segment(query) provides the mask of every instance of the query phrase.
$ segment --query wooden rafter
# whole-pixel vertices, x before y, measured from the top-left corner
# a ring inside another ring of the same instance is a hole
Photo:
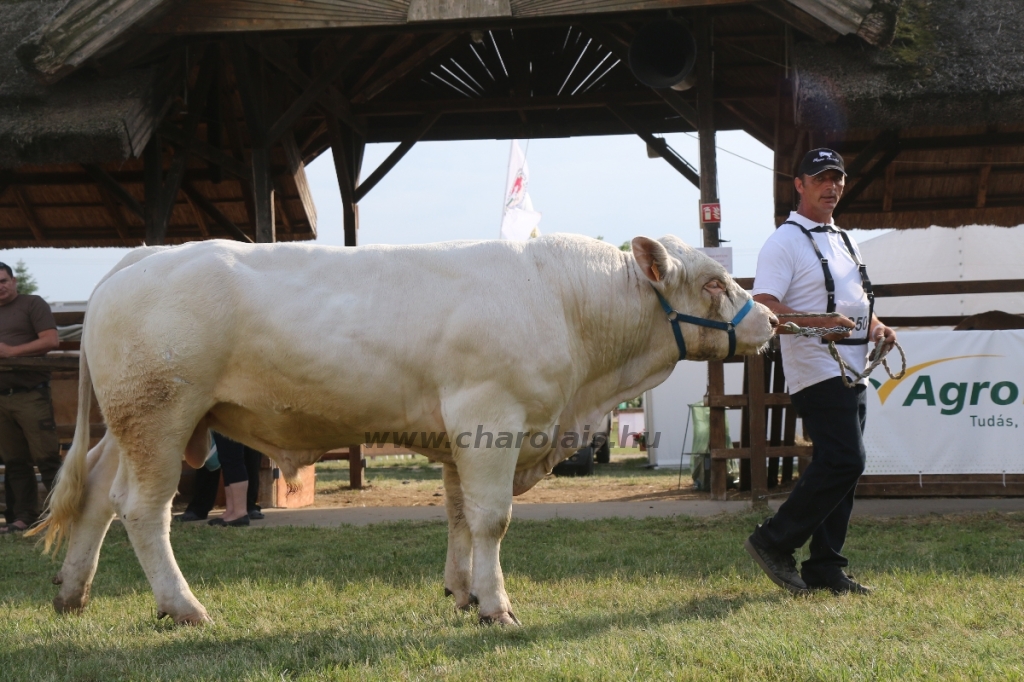
[[[250,237],[229,219],[209,200],[190,183],[190,182],[184,181],[181,187],[182,191],[190,201],[204,212],[233,237],[239,241],[252,243],[254,241]]]
[[[133,246],[130,237],[130,229],[126,221],[119,205],[105,185],[100,185],[98,188],[104,206],[122,242],[126,246]]]
[[[984,150],[984,158],[985,164],[978,170],[978,182],[976,204],[977,209],[984,208],[986,203],[990,176],[992,169],[993,148],[989,147]]]
[[[46,238],[36,215],[30,204],[27,200],[21,187],[14,187],[12,191],[18,206],[27,222],[35,240],[41,245],[46,245]]]
[[[221,149],[194,137],[189,144],[187,134],[181,129],[164,122],[157,132],[183,152],[191,153],[247,182],[251,181],[251,168],[246,164],[234,158]]]
[[[637,135],[647,143],[648,147],[654,151],[662,158],[699,189],[700,185],[700,173],[680,155],[672,149],[664,139],[654,135],[631,117],[620,107],[609,106],[609,110]]]
[[[384,178],[387,173],[396,165],[429,130],[441,115],[432,113],[426,115],[414,129],[410,132],[409,137],[405,140],[375,169],[371,175],[354,190],[354,202],[357,203]]]
[[[185,193],[186,200],[192,212],[203,239],[208,239],[210,235],[203,213],[196,205],[188,193]]]
[[[145,221],[145,212],[141,204],[125,189],[123,185],[102,168],[96,165],[88,164],[83,164],[83,170],[95,181],[102,191],[117,199],[120,203],[130,210],[140,219]]]
[[[399,62],[376,79],[357,95],[352,98],[353,104],[371,100],[401,80],[428,59],[450,44],[458,37],[459,33],[447,32],[432,39]]]

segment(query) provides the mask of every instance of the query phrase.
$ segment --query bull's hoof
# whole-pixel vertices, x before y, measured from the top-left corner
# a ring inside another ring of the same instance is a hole
[[[63,583],[63,579],[62,575],[59,571],[51,580],[52,584],[56,585],[60,585]]]
[[[181,615],[174,618],[176,625],[183,625],[198,626],[208,624],[212,624],[213,622],[204,609],[203,611],[194,613]]]
[[[445,587],[444,591],[444,595],[445,597],[454,596],[454,592],[449,589],[450,588]]]
[[[200,608],[199,611],[173,616],[173,619],[176,625],[202,625],[213,622],[204,609]],[[157,621],[172,615],[168,611],[157,611]]]
[[[470,611],[480,603],[476,595],[470,594],[467,601],[463,604],[459,604],[457,599],[456,606],[458,610],[463,611]]]
[[[66,598],[59,595],[53,599],[53,607],[58,614],[77,614],[82,612],[88,602],[88,597]]]
[[[487,616],[481,615],[479,621],[480,625],[491,625],[514,626],[521,626],[521,623],[515,615],[510,611],[508,612],[504,612],[491,616]]]

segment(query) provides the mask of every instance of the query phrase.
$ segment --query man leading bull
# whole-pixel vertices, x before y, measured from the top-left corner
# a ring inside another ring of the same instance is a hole
[[[829,354],[826,341],[834,341],[843,359],[853,368],[866,368],[868,349],[878,341],[891,348],[897,334],[874,315],[870,280],[855,243],[847,233],[837,228],[832,217],[845,185],[846,174],[842,157],[831,149],[815,149],[805,154],[793,183],[800,198],[798,207],[766,242],[759,255],[753,297],[778,315],[802,312],[837,312],[843,317],[827,319],[827,326],[844,326],[850,331],[819,338],[782,336],[781,347],[791,399],[814,443],[813,460],[776,514],[754,530],[744,547],[775,584],[798,594],[822,588],[836,594],[868,594],[872,590],[844,572],[849,562],[842,554],[852,510],[856,484],[865,467],[863,436],[866,413],[866,378],[849,388],[844,385],[838,362]],[[797,571],[794,551],[810,540],[810,555]],[[824,326],[820,317],[784,319],[806,327]]]

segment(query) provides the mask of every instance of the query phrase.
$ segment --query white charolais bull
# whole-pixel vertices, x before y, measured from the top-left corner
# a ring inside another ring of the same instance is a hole
[[[420,448],[430,459],[442,462],[449,526],[445,586],[461,609],[477,601],[482,622],[516,623],[499,565],[499,547],[510,520],[513,495],[525,492],[575,449],[543,439],[456,439],[461,433],[532,434],[587,430],[616,404],[661,383],[671,372],[681,353],[655,290],[677,311],[720,321],[732,321],[751,299],[718,264],[671,235],[659,241],[637,236],[629,253],[590,238],[555,234],[526,242],[463,242],[403,247],[371,246],[348,249],[294,244],[252,245],[218,241],[134,252],[97,286],[89,302],[82,345],[77,432],[42,524],[49,545],[70,541],[54,603],[58,611],[77,611],[86,605],[103,538],[115,513],[119,515],[154,591],[159,611],[184,624],[208,621],[207,611],[192,594],[174,558],[168,536],[183,450],[189,463],[199,467],[205,457],[206,430],[211,428],[270,455],[288,478],[332,448],[361,444],[373,432],[445,433],[451,447]],[[769,339],[778,320],[757,303],[735,328],[737,353],[757,353]],[[726,332],[685,323],[681,327],[689,359],[723,358],[729,350]],[[109,433],[87,454],[90,387],[94,387]]]

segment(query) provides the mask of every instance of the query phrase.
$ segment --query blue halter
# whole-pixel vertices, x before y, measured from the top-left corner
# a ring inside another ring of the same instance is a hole
[[[658,290],[651,285],[671,324],[680,355],[679,360],[686,360],[686,347],[681,329],[680,322],[688,323],[720,330],[728,332],[729,352],[727,358],[731,358],[735,354],[736,342],[735,327],[740,323],[753,307],[754,300],[749,299],[732,320],[728,323],[687,315],[674,310]]]

